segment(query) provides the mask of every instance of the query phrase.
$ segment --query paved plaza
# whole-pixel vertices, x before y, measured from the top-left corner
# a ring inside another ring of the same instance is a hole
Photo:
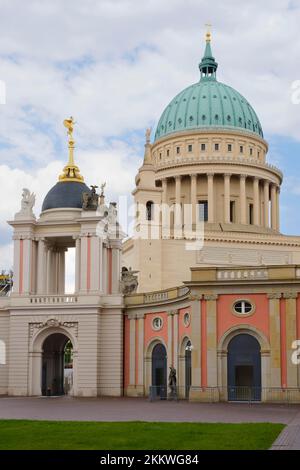
[[[253,422],[267,422],[282,423],[288,425],[275,442],[272,449],[300,449],[300,405],[282,405],[234,403],[192,403],[184,401],[159,401],[151,402],[146,399],[140,398],[82,398],[60,397],[42,397],[36,398],[0,397],[0,419],[60,420],[81,421],[158,421],[181,422],[219,422],[230,423]]]

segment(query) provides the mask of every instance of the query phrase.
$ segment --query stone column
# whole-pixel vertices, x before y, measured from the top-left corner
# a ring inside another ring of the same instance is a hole
[[[88,235],[86,234],[81,236],[80,241],[80,268],[79,273],[80,271],[80,292],[86,294],[87,292],[87,282],[88,274],[87,276],[88,264]]]
[[[144,314],[138,314],[137,318],[138,318],[137,322],[138,332],[138,342],[137,346],[138,352],[138,368],[137,375],[138,381],[137,380],[138,391],[137,389],[138,395],[144,395]]]
[[[267,229],[269,226],[269,182],[268,180],[264,180],[264,225]]]
[[[190,400],[196,401],[200,399],[201,385],[201,346],[200,342],[201,334],[201,296],[191,296],[191,335],[192,351],[191,355],[192,363],[192,382],[190,392]]]
[[[57,254],[58,258],[58,294],[62,294],[61,295],[65,294],[65,254],[67,250],[63,248],[59,250]]]
[[[162,232],[161,237],[164,238],[169,238],[170,236],[170,222],[169,211],[167,205],[167,178],[163,178],[162,181],[162,203],[161,218]]]
[[[277,185],[273,184],[271,186],[271,227],[273,230],[277,230],[277,223],[276,219],[277,211],[276,204],[277,200],[276,195],[276,186]]]
[[[280,336],[280,303],[281,293],[268,293],[269,305],[269,311],[270,333],[270,380],[267,378],[265,378],[271,387],[281,387],[281,359]]]
[[[96,234],[91,237],[91,269],[90,290],[94,293],[99,293],[100,289],[100,281],[102,250],[102,241]]]
[[[283,295],[286,305],[286,341],[287,363],[287,388],[298,388],[298,366],[292,362],[291,358],[294,351],[292,348],[292,343],[299,338],[297,338],[297,312],[296,308],[297,296],[297,292],[290,291],[292,292],[285,292]]]
[[[230,223],[230,182],[231,174],[224,174],[224,222],[226,223]]]
[[[178,357],[179,337],[179,331],[178,327],[179,315],[179,311],[175,309],[173,317],[173,365],[177,372],[177,381],[178,379]],[[181,384],[176,384],[179,385]]]
[[[253,182],[253,199],[254,221],[254,225],[259,225],[260,216],[259,209],[260,205],[259,194],[259,179],[258,177],[254,177]]]
[[[240,175],[240,223],[242,224],[246,224],[247,220],[246,222],[246,175]]]
[[[18,294],[21,293],[20,290],[20,274],[21,276],[20,269],[20,237],[15,235],[13,237],[14,242],[13,261],[13,290],[14,294]]]
[[[213,223],[214,221],[214,173],[208,173],[207,175],[208,195],[208,222]]]
[[[277,230],[280,231],[280,204],[279,200],[280,190],[280,186],[277,186],[276,197],[276,207],[277,211],[276,218],[277,226]]]
[[[45,240],[44,238],[40,238],[39,240],[38,238],[37,259],[37,294],[45,294],[46,292],[46,269],[47,253],[45,245]]]
[[[130,340],[129,345],[130,350],[129,351],[129,384],[127,392],[128,392],[128,395],[135,395],[135,383],[136,371],[135,369],[136,361],[135,362],[136,357],[136,315],[131,315],[129,316],[128,317],[130,322],[129,331],[129,336]]]
[[[53,254],[52,250],[50,246],[48,246],[47,253],[47,281],[46,279],[47,285],[47,293],[48,295],[53,293],[52,288],[53,290],[53,275],[52,277],[53,264],[52,260]]]
[[[119,293],[120,289],[121,267],[120,260],[120,255],[122,247],[122,243],[121,240],[110,240],[110,245],[112,249],[112,294],[116,294]]]
[[[174,311],[170,311],[168,312],[167,321],[168,339],[167,346],[167,365],[168,371],[170,366],[173,366],[173,319]]]
[[[182,236],[182,216],[181,195],[181,176],[176,175],[175,180],[175,201],[174,222],[174,237],[177,238],[181,238]]]
[[[218,296],[214,294],[204,295],[204,298],[207,302],[207,307],[206,311],[207,319],[206,326],[207,324],[207,383],[208,387],[217,387],[218,382],[217,369],[217,300]]]
[[[197,220],[197,174],[192,174],[190,175],[191,181],[190,180],[191,185],[190,190],[191,191],[190,195],[191,211],[191,217],[192,227],[196,226]]]
[[[78,293],[80,289],[80,266],[81,252],[80,254],[81,246],[81,241],[79,236],[75,238],[75,292]]]

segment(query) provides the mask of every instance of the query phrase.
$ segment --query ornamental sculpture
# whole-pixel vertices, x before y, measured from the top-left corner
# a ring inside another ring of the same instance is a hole
[[[137,291],[138,283],[138,277],[135,275],[140,271],[133,271],[130,267],[129,270],[123,266],[122,270],[122,274],[120,283],[120,287],[121,291],[124,295],[131,294],[135,293]]]
[[[35,216],[33,212],[33,208],[35,204],[35,194],[30,192],[30,190],[26,188],[23,188],[21,203],[21,209],[15,216],[16,219],[28,219],[35,218]]]
[[[95,185],[91,185],[91,189],[92,188],[90,192],[83,192],[82,194],[82,198],[83,202],[82,209],[86,211],[96,211],[98,207],[99,200],[99,196],[96,192],[96,189],[99,187]]]

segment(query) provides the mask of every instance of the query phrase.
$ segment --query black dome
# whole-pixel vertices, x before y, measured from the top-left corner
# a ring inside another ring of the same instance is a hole
[[[83,201],[82,200],[82,192],[90,192],[90,190],[86,184],[78,182],[63,181],[59,182],[53,187],[50,190],[47,194],[43,202],[42,211],[45,211],[49,209],[62,208],[82,208]]]

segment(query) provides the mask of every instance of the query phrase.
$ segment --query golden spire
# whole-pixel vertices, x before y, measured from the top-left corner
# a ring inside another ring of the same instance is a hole
[[[213,26],[209,23],[206,23],[205,25],[207,29],[206,34],[206,42],[211,42],[211,26]]]
[[[63,121],[64,126],[68,129],[67,133],[69,138],[68,142],[69,144],[69,160],[67,165],[63,169],[63,173],[59,177],[59,181],[70,181],[83,182],[84,179],[80,172],[79,168],[75,165],[74,160],[74,145],[75,143],[73,137],[73,131],[75,123],[73,117],[68,118]]]

